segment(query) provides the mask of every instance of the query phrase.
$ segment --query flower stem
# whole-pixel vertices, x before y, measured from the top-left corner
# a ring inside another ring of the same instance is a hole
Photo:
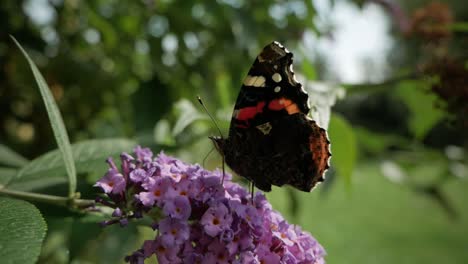
[[[94,202],[93,200],[77,199],[79,195],[78,192],[73,198],[51,195],[43,194],[14,190],[3,188],[0,184],[0,195],[4,195],[31,201],[42,202],[55,205],[66,207],[84,207],[92,205]]]

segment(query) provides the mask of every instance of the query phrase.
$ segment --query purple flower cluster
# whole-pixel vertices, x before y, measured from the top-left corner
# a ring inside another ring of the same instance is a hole
[[[125,259],[131,263],[140,263],[155,254],[160,264],[171,263],[298,263],[324,263],[325,252],[321,245],[309,234],[296,225],[290,225],[278,212],[274,211],[262,193],[256,193],[253,198],[242,186],[230,181],[230,175],[226,174],[221,185],[222,173],[218,170],[213,172],[205,170],[198,165],[191,165],[161,153],[155,158],[148,148],[135,147],[135,157],[125,153],[121,155],[122,164],[120,171],[111,159],[107,159],[110,167],[107,173],[95,184],[106,193],[108,199],[98,198],[97,202],[114,208],[113,218],[103,225],[118,223],[125,226],[130,218],[150,217],[153,221],[152,228],[157,231],[154,240],[146,240],[141,248]]]

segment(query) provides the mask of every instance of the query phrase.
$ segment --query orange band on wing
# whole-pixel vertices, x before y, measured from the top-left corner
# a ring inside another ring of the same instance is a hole
[[[294,103],[289,99],[284,98],[280,98],[271,101],[268,106],[269,109],[275,111],[281,111],[279,110],[285,109],[290,115],[296,113],[300,112],[296,103]]]
[[[300,111],[297,105],[298,104],[293,103],[292,104],[286,107],[286,109],[289,115],[296,114],[294,113],[299,113]]]

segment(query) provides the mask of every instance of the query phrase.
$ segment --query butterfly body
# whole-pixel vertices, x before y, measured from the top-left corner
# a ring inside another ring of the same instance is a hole
[[[254,183],[256,187],[264,191],[270,191],[272,185],[280,186],[288,184],[302,191],[309,191],[319,182],[323,181],[323,176],[328,167],[331,154],[329,150],[329,141],[325,130],[321,128],[312,120],[307,115],[310,109],[307,102],[309,97],[295,77],[292,66],[292,54],[278,42],[273,42],[265,47],[255,61],[244,81],[235,105],[228,138],[211,137],[218,150],[224,157],[226,164],[236,173]]]

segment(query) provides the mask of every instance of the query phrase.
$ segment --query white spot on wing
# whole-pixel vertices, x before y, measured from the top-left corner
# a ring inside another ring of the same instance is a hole
[[[274,92],[277,93],[281,91],[281,87],[280,86],[276,86],[274,89]]]
[[[306,104],[309,109],[311,109],[311,101],[309,96],[306,103]],[[308,93],[304,88],[304,86],[300,84],[301,91],[306,94],[308,95]],[[296,80],[294,75],[293,73],[294,79],[295,80]]]
[[[265,77],[261,76],[257,76],[257,77],[253,84],[252,85],[252,86],[257,87],[265,87],[265,81],[266,81]]]
[[[297,81],[295,74],[292,74],[293,78],[293,80],[297,83],[298,83],[298,79]]]
[[[294,73],[292,62],[289,66],[289,69],[291,73]]]
[[[300,87],[302,92],[306,94],[308,94],[306,90],[305,90],[303,85],[300,86],[302,87]]]
[[[251,86],[255,80],[256,78],[252,76],[249,75],[248,74],[244,80],[243,84],[247,86]]]
[[[277,82],[277,83],[281,81],[282,79],[281,75],[278,73],[274,73],[272,76],[273,81]]]
[[[246,86],[263,87],[265,87],[265,81],[266,81],[264,77],[262,76],[252,76],[248,75],[244,80],[243,84]]]
[[[274,41],[274,45],[275,43],[278,47],[283,48],[285,47],[280,43],[276,41]]]
[[[269,134],[272,128],[271,124],[269,122],[256,126],[257,130],[258,129],[265,135]]]

